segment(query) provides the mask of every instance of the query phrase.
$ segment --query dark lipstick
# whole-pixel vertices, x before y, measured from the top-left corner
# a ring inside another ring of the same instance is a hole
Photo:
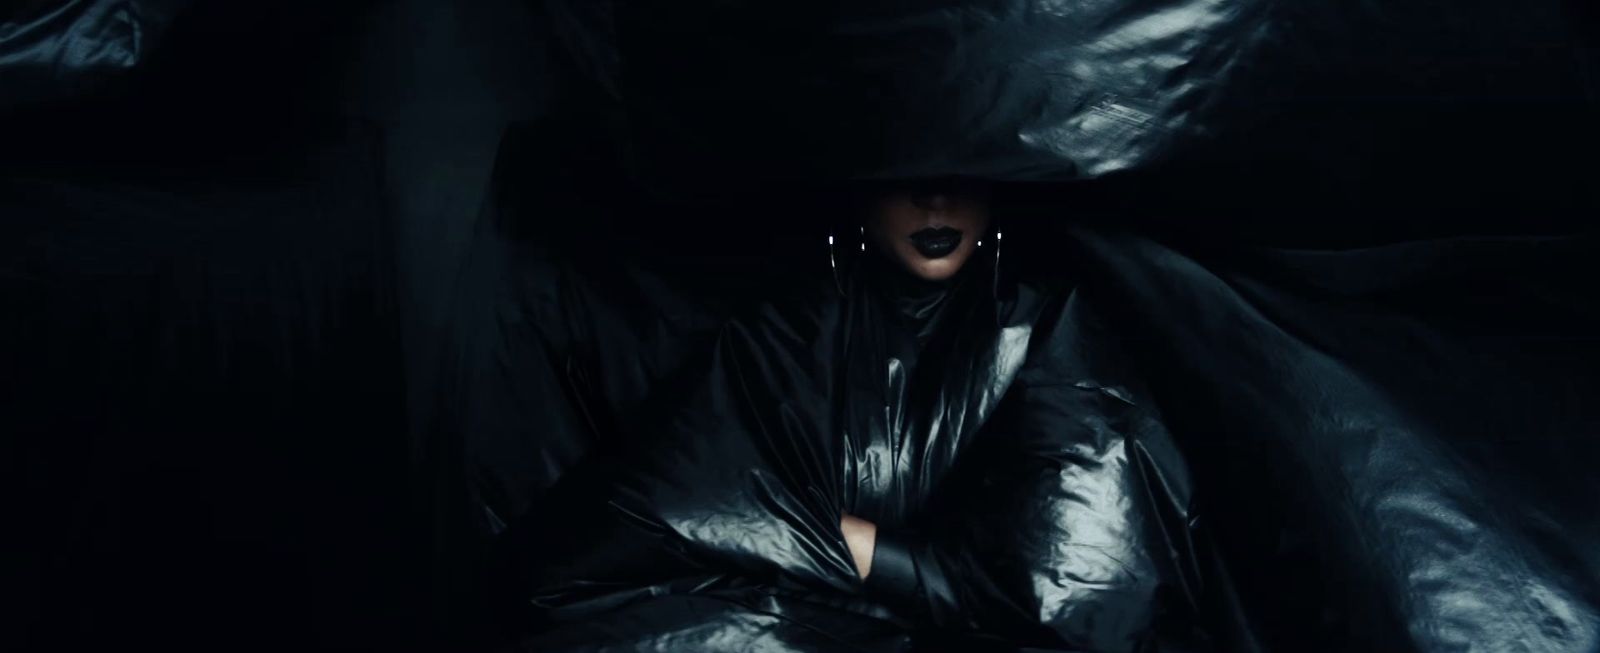
[[[954,252],[961,242],[963,235],[962,231],[949,227],[928,227],[911,234],[909,238],[914,246],[923,257],[930,259],[936,259],[944,257]]]

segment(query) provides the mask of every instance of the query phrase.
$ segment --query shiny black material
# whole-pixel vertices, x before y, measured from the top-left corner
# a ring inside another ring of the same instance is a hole
[[[1214,104],[1213,93],[1268,32],[1267,1],[1165,0],[1144,3],[989,0],[933,3],[859,2],[605,2],[557,0],[546,4],[568,31],[564,41],[584,72],[623,106],[641,180],[652,185],[710,179],[918,178],[957,174],[1018,180],[1054,180],[1096,176],[1149,164],[1200,129]]]
[[[853,179],[910,179],[958,175],[1015,181],[1096,180],[1116,183],[1157,171],[1172,173],[1134,190],[1138,203],[1159,205],[1163,215],[1237,235],[1239,226],[1348,242],[1365,229],[1416,236],[1460,234],[1463,224],[1536,224],[1593,198],[1586,153],[1600,147],[1600,131],[1592,118],[1600,92],[1600,35],[1592,1],[1548,0],[1513,3],[1416,0],[1382,3],[1325,3],[1278,0],[1167,0],[1143,1],[973,0],[926,2],[773,0],[545,0],[571,68],[611,118],[606,127],[624,134],[628,177],[659,197],[712,197],[754,185]],[[1479,211],[1491,205],[1523,216],[1514,221]],[[1122,220],[1136,208],[1121,197]]]
[[[1582,280],[1597,274],[1593,236],[1451,238],[1346,250],[1302,250],[1149,238],[1105,225],[1009,221],[1006,281],[993,286],[984,255],[950,287],[882,271],[870,255],[845,268],[846,293],[834,291],[821,248],[804,248],[793,262],[814,284],[743,312],[688,289],[680,276],[629,264],[603,271],[488,239],[480,263],[518,280],[514,291],[481,283],[494,325],[475,340],[493,363],[461,397],[471,404],[515,406],[479,431],[467,453],[480,521],[498,543],[486,575],[504,583],[520,650],[849,650],[1588,651],[1597,644],[1600,532],[1589,508],[1600,487],[1585,466],[1600,453],[1592,426],[1600,421],[1600,318]],[[873,575],[858,582],[837,525],[845,511],[880,524]],[[666,310],[638,310],[639,294]]]
[[[1137,236],[1077,229],[1075,253],[1093,267],[1097,295],[1112,301],[1163,412],[1183,445],[1220,546],[1262,643],[1272,650],[1580,651],[1600,647],[1600,524],[1591,509],[1600,479],[1586,470],[1598,454],[1600,317],[1586,282],[1597,273],[1595,236],[1453,238],[1335,251],[1242,248],[1180,250]]]
[[[887,621],[862,641],[834,633],[849,645],[877,648],[884,628],[908,633],[947,630],[958,636],[1003,634],[1006,641],[1060,649],[1128,650],[1205,641],[1196,620],[1200,588],[1190,484],[1174,444],[1138,388],[1129,384],[1118,346],[1094,311],[1071,291],[1020,288],[1014,300],[995,302],[984,266],[975,264],[947,286],[894,278],[907,274],[869,255],[852,275],[843,298],[829,288],[772,303],[720,329],[705,376],[618,449],[590,459],[555,486],[536,515],[537,535],[523,540],[540,617],[556,624],[611,621],[620,607],[639,619],[661,619],[661,610],[677,611],[683,594],[733,603],[717,620],[659,623],[667,631],[593,637],[583,648],[657,646],[705,627],[726,630],[729,645],[741,650],[762,637],[737,625],[752,616],[797,622],[789,606],[821,601],[842,619]],[[903,559],[901,575],[890,565],[863,588],[843,546],[838,521],[844,512],[874,521],[884,535],[883,555]],[[771,608],[750,606],[754,589]]]
[[[0,10],[0,90],[0,111],[21,106],[65,99],[94,90],[99,85],[148,61],[170,22],[192,0],[22,0]]]
[[[506,557],[480,557],[514,604],[537,609],[511,622],[533,649],[775,650],[1044,648],[1389,651],[1595,651],[1600,539],[1594,515],[1598,370],[1593,238],[1438,238],[1491,224],[1501,231],[1595,208],[1593,3],[1008,2],[548,2],[557,35],[621,118],[626,170],[602,172],[603,192],[543,212],[556,224],[590,221],[625,178],[676,191],[741,189],[754,181],[904,178],[956,174],[1013,180],[1092,179],[1115,187],[1209,139],[1213,147],[1134,194],[1206,238],[1124,233],[1151,205],[1112,201],[1114,227],[1064,224],[1090,212],[1063,193],[1040,225],[1007,215],[1006,257],[1022,280],[925,286],[846,263],[847,291],[795,296],[756,290],[779,270],[828,289],[819,224],[783,256],[753,234],[790,224],[759,203],[738,252],[693,243],[701,217],[644,205],[627,209],[682,235],[613,230],[607,256],[576,264],[530,246],[562,243],[556,227],[477,249],[459,313],[460,349],[445,357],[469,382],[450,398],[468,444],[423,452],[467,473],[472,522]],[[372,162],[332,161],[282,178],[314,156],[278,149],[321,84],[284,82],[342,69],[326,45],[363,39],[313,28],[330,14],[179,0],[34,0],[0,5],[0,109],[8,109],[2,157],[26,177],[4,186],[6,331],[20,334],[0,376],[26,444],[25,497],[56,495],[75,509],[31,508],[47,527],[20,534],[23,548],[60,554],[14,583],[48,595],[43,641],[116,644],[188,631],[196,641],[265,632],[278,649],[310,646],[280,616],[315,599],[354,607],[386,589],[400,568],[339,577],[403,546],[360,525],[402,501],[388,309],[365,303],[390,291],[377,206],[423,201],[374,198]],[[1359,224],[1414,242],[1336,250],[1245,247],[1240,222],[1361,242]],[[883,524],[873,578],[853,583],[833,523],[847,509]],[[157,61],[167,66],[118,104],[54,111]],[[341,648],[380,648],[398,620],[341,618]],[[645,257],[709,260],[691,273],[640,264]],[[308,462],[316,485],[283,487]],[[77,427],[108,434],[89,441],[61,436]],[[231,162],[290,164],[220,173]],[[314,570],[291,560],[333,550]],[[113,158],[139,174],[93,169]]]

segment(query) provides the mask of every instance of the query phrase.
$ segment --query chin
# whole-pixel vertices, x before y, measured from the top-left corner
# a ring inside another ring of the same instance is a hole
[[[924,259],[911,266],[915,274],[919,277],[929,281],[944,281],[955,275],[962,267],[965,258],[949,257],[938,259]]]

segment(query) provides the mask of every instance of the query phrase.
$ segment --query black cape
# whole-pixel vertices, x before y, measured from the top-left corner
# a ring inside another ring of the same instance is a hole
[[[1006,641],[1058,648],[1144,650],[1169,637],[1191,647],[1200,584],[1190,482],[1174,444],[1139,387],[1126,378],[1120,344],[1077,293],[1020,285],[996,302],[993,272],[976,263],[950,289],[916,288],[888,265],[868,259],[838,285],[765,306],[722,327],[700,381],[660,404],[664,412],[627,430],[619,446],[566,475],[534,513],[538,528],[520,535],[530,560],[534,601],[560,638],[576,627],[584,648],[660,649],[692,637],[737,651],[767,639],[798,650],[898,650],[913,631],[948,630],[946,637],[1003,634]],[[838,520],[846,512],[877,522],[880,532],[873,573],[863,587],[840,536]],[[810,641],[834,619],[871,623],[868,634],[831,633],[832,643]],[[685,599],[715,613],[712,619],[683,613]]]
[[[778,650],[1043,648],[1049,650],[1590,650],[1597,640],[1598,527],[1586,513],[1597,483],[1584,467],[1595,455],[1597,319],[1580,281],[1594,267],[1592,237],[1462,238],[1326,251],[1168,244],[1115,229],[1053,223],[1011,240],[1018,258],[1046,239],[1059,255],[1047,267],[1074,271],[1046,284],[997,276],[964,311],[944,315],[922,359],[906,363],[886,309],[846,275],[843,295],[825,278],[815,294],[773,302],[714,331],[710,304],[655,294],[673,310],[618,315],[592,274],[529,274],[544,290],[501,301],[492,351],[520,341],[538,354],[497,358],[494,374],[543,379],[544,391],[522,383],[524,454],[512,463],[489,447],[467,448],[479,516],[521,568],[511,583],[529,650],[744,650],[757,644]],[[836,525],[842,511],[880,521],[882,544],[871,585],[858,583]],[[549,461],[537,482],[493,469]],[[710,358],[660,344],[694,341]],[[617,272],[637,289],[651,276]],[[495,402],[492,382],[472,402]]]

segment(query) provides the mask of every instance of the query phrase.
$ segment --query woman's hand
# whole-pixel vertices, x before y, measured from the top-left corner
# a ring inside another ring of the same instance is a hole
[[[876,535],[876,525],[872,522],[845,514],[841,521],[841,530],[853,559],[859,575],[864,580],[869,575],[875,547]]]

